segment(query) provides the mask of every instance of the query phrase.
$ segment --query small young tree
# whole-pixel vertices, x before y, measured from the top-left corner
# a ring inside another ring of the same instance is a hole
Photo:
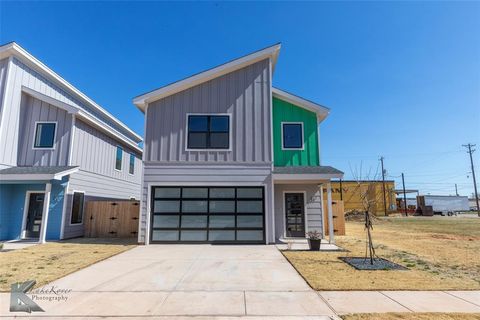
[[[356,189],[359,194],[361,201],[364,213],[364,229],[366,233],[366,240],[365,259],[369,258],[371,264],[373,265],[375,257],[377,257],[373,243],[372,236],[373,225],[372,218],[372,214],[373,208],[375,208],[377,204],[377,200],[375,186],[373,183],[365,183],[361,181],[369,181],[370,179],[371,169],[362,179],[362,162],[360,165],[360,169],[355,171],[351,170],[354,178],[357,184],[357,188]],[[377,170],[373,177],[375,181],[378,174],[378,166]]]

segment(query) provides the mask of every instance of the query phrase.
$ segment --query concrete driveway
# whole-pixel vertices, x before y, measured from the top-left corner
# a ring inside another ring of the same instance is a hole
[[[140,246],[74,273],[47,285],[62,289],[72,289],[71,293],[66,294],[67,301],[37,301],[46,312],[31,314],[45,316],[162,316],[166,318],[190,316],[222,317],[255,316],[291,316],[290,318],[327,319],[335,314],[316,292],[312,290],[274,246],[260,246],[180,245],[153,245]]]

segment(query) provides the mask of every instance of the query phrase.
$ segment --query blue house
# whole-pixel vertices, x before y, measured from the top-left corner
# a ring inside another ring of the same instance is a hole
[[[40,243],[50,240],[56,240],[84,236],[84,209],[86,200],[103,200],[139,199],[142,170],[142,150],[139,146],[141,137],[17,44],[10,43],[0,46],[0,240],[38,239]]]

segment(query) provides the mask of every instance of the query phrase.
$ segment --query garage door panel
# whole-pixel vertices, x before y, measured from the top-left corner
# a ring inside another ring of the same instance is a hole
[[[218,242],[233,243],[237,242],[248,243],[264,243],[264,221],[265,217],[264,210],[264,189],[260,187],[186,187],[177,186],[173,187],[152,187],[152,209],[151,242]]]

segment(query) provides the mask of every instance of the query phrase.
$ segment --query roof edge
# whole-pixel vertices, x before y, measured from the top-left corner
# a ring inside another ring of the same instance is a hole
[[[303,108],[309,111],[316,113],[318,122],[322,121],[328,116],[330,112],[330,108],[324,106],[290,93],[275,87],[272,87],[272,94],[273,96],[290,103]]]
[[[38,71],[46,75],[65,88],[66,88],[85,102],[101,112],[104,115],[129,133],[135,142],[139,143],[143,141],[143,138],[118,119],[87,96],[39,60],[18,44],[15,42],[10,42],[0,46],[0,59],[13,55],[25,62]]]
[[[259,61],[269,58],[272,62],[272,71],[273,73],[278,57],[281,46],[278,42],[277,44],[267,47],[217,66],[195,74],[149,92],[145,93],[133,98],[133,104],[143,112],[145,112],[147,104],[160,99],[182,91],[210,80],[240,69]]]

